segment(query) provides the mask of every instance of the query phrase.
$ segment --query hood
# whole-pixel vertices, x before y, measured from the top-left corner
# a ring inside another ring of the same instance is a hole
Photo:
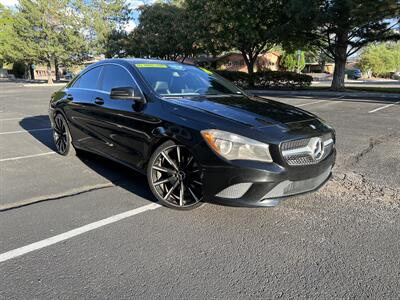
[[[252,127],[257,128],[285,124],[301,122],[314,119],[316,118],[316,116],[303,110],[294,107],[286,104],[258,97],[235,96],[226,96],[182,98],[173,100],[176,104],[197,109],[220,117],[226,119]]]

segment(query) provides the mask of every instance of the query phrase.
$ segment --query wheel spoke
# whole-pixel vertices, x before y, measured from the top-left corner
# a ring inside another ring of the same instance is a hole
[[[179,146],[175,147],[177,148],[177,156],[178,164],[182,163],[181,162],[181,154],[180,147]]]
[[[182,206],[183,206],[184,189],[184,187],[183,180],[182,182],[181,180],[180,194],[179,201],[179,205]]]
[[[179,184],[179,183],[178,179],[175,183],[164,197],[163,199],[166,200],[169,198],[172,193],[176,188]]]
[[[158,166],[154,166],[151,168],[160,172],[168,173],[172,173],[176,172],[174,170],[163,167]]]
[[[158,185],[166,183],[171,181],[171,179],[175,178],[172,176],[166,179],[161,180],[154,183],[154,186],[158,186]]]
[[[61,140],[60,143],[60,149],[59,149],[61,153],[64,151],[64,144]]]
[[[61,128],[61,124],[62,122],[60,117],[57,117],[56,120],[56,124],[59,130],[63,129]]]
[[[177,171],[179,171],[178,167],[176,165],[171,159],[165,152],[161,152],[162,156],[166,159],[171,166],[173,166],[173,168]]]
[[[190,187],[187,187],[192,196],[195,200],[197,202],[201,201],[196,197],[196,196]]]
[[[193,159],[193,156],[191,156],[188,161],[186,165],[186,168],[189,167],[189,166]]]
[[[193,183],[197,183],[195,184],[202,186],[203,184],[201,182],[194,180],[193,179]]]

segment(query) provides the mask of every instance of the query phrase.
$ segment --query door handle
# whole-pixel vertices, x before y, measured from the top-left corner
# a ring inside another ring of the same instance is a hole
[[[94,102],[99,105],[103,105],[104,104],[104,100],[102,98],[98,97],[96,97]]]
[[[68,94],[66,98],[68,100],[72,101],[73,100],[73,96],[70,94]]]

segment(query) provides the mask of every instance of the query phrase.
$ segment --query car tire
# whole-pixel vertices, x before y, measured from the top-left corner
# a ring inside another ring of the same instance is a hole
[[[150,159],[147,168],[147,172],[148,182],[151,190],[154,195],[161,204],[167,207],[180,210],[190,210],[198,207],[203,204],[203,173],[200,165],[188,148],[172,141],[167,141],[161,145],[155,150]]]
[[[53,138],[56,148],[57,153],[64,156],[76,156],[76,151],[72,144],[72,140],[71,136],[67,122],[62,114],[59,113],[54,116],[53,133]]]

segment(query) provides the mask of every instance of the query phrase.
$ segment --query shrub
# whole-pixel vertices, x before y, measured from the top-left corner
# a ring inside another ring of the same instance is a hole
[[[216,70],[214,72],[234,83],[236,85],[240,87],[246,87],[248,84],[249,75],[246,73],[238,71],[217,70]]]
[[[272,71],[268,71],[266,72],[261,72],[255,73],[255,86],[258,88],[262,87],[263,88],[269,88],[290,89],[296,89],[308,87],[312,84],[312,77],[308,75],[295,73],[296,72]]]
[[[15,62],[14,64],[13,62],[12,73],[16,78],[24,78],[27,68],[26,64],[22,62]]]
[[[276,71],[267,71],[263,72],[258,72],[254,73],[255,88],[278,89],[299,89],[311,86],[312,77],[308,75],[295,73],[296,72]],[[249,75],[243,72],[220,70],[216,70],[215,72],[225,78],[229,80],[240,87],[248,88],[248,83]]]

